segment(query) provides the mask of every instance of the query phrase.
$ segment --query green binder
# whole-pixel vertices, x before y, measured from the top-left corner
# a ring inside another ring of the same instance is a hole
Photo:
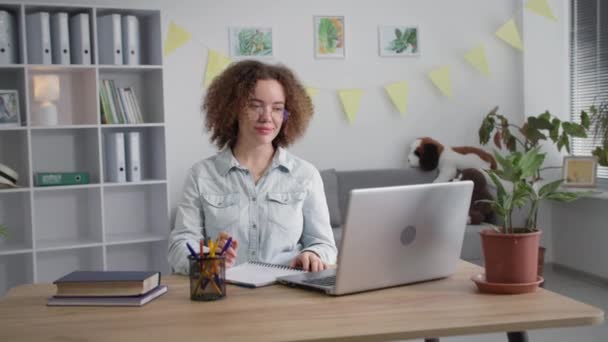
[[[51,186],[74,185],[89,184],[89,172],[39,172],[35,174],[35,182],[36,186]]]

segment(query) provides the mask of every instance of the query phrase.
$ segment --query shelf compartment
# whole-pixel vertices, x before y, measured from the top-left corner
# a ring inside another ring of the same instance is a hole
[[[52,282],[69,273],[76,270],[103,270],[103,246],[94,247],[53,251],[48,251],[36,253],[37,273],[37,282]]]
[[[93,33],[93,25],[92,23],[94,19],[93,12],[92,8],[87,8],[76,6],[65,5],[59,6],[33,5],[25,5],[25,11],[26,15],[38,12],[49,12],[51,16],[52,14],[60,12],[64,12],[68,13],[69,19],[78,14],[85,13],[89,15],[89,19],[90,45],[92,51],[90,51],[91,55],[91,61],[93,65],[95,60]],[[70,49],[74,49],[74,43],[70,40]],[[70,22],[70,30],[73,28]],[[76,64],[70,64],[73,65],[78,65]]]
[[[31,132],[32,148],[33,172],[88,172],[91,184],[99,183],[100,179],[98,128],[68,129],[36,130]]]
[[[140,65],[162,65],[162,50],[161,23],[160,12],[156,10],[122,9],[108,8],[97,8],[97,18],[110,14],[133,15],[137,17],[139,22],[140,58]],[[104,59],[100,53],[99,64],[103,64],[110,65],[114,64],[112,60]],[[99,42],[100,36],[100,28],[97,24],[97,38]]]
[[[29,153],[28,148],[27,130],[0,130],[0,162],[9,167],[18,173],[19,178],[17,181],[17,185],[21,187],[29,187],[31,180],[29,176],[30,175],[29,164],[27,157]]]
[[[167,241],[158,241],[154,242],[148,242],[129,244],[106,246],[107,270],[132,270],[149,271],[147,270],[159,271],[164,275],[170,274],[170,268],[167,259]]]
[[[38,192],[34,193],[34,204],[35,208],[34,225],[36,244],[36,249],[55,249],[84,246],[102,242],[101,203],[100,188],[79,189],[70,189]]]
[[[165,184],[144,185],[123,187],[107,187],[103,189],[104,196],[104,218],[106,242],[110,243],[125,240],[150,239],[157,239],[164,236],[168,236],[169,231],[167,193]]]
[[[14,40],[15,46],[12,47],[16,49],[16,60],[14,64],[0,64],[0,66],[5,65],[9,65],[20,64],[24,63],[23,53],[24,49],[24,41],[21,39],[23,38],[22,29],[24,27],[23,22],[23,18],[20,5],[4,4],[0,4],[0,9],[9,12],[12,16],[15,27]]]
[[[16,90],[18,94],[19,123],[16,127],[22,127],[27,125],[27,112],[25,76],[25,68],[21,67],[2,68],[0,64],[0,89],[5,90]],[[0,124],[0,129],[9,128],[13,126],[4,124]]]
[[[0,239],[0,252],[4,253],[6,252],[23,250],[32,248],[32,229],[30,192],[22,192],[4,193],[0,192],[0,224],[4,224],[8,231],[8,237]]]
[[[24,254],[8,255],[0,255],[0,298],[11,288],[18,285],[33,283],[33,260],[32,253],[22,253]]]
[[[35,99],[34,86],[34,77],[44,75],[57,75],[59,79],[60,95],[58,100],[53,103],[57,106],[58,121],[58,125],[93,125],[98,123],[97,114],[98,109],[96,81],[96,71],[94,67],[88,66],[33,66],[29,68],[28,88],[29,86],[30,121],[33,126],[45,126],[40,124],[39,113],[41,104]]]
[[[161,181],[166,180],[166,172],[165,135],[164,127],[142,127],[116,128],[109,126],[104,126],[102,131],[103,133],[103,142],[104,170],[105,172],[104,181],[111,184],[108,159],[108,145],[107,140],[112,133],[121,132],[125,133],[125,139],[128,132],[139,132],[140,136],[140,169],[142,181]],[[111,183],[114,184],[129,184],[127,183]]]
[[[100,88],[103,80],[113,80],[116,87],[119,88],[131,87],[135,93],[136,98],[144,121],[144,123],[164,123],[164,118],[163,81],[162,70],[158,69],[142,68],[127,68],[123,67],[115,68],[106,67],[99,70]]]

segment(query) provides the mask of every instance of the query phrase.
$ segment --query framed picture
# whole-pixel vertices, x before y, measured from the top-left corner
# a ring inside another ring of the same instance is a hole
[[[20,120],[19,99],[17,90],[0,90],[0,128],[5,127],[15,127],[20,125]]]
[[[274,56],[274,52],[273,31],[271,27],[229,27],[229,35],[230,53],[231,57],[239,58],[256,57],[270,58]]]
[[[315,58],[345,58],[345,16],[314,16]]]
[[[402,26],[392,25],[390,26],[379,26],[379,55],[382,56],[398,57],[407,56],[420,56],[420,47],[419,30],[417,26]]]
[[[562,185],[570,187],[594,187],[596,183],[597,160],[596,157],[589,157],[567,156],[564,157],[563,170],[563,177],[564,181]]]

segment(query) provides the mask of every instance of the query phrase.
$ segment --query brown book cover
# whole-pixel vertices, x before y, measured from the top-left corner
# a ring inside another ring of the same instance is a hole
[[[58,279],[54,283],[58,289],[55,297],[82,297],[119,296],[136,296],[144,294],[157,287],[160,283],[160,272],[156,271],[74,271]]]

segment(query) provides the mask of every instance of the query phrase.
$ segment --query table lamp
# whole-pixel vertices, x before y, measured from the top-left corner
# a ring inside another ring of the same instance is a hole
[[[40,103],[40,107],[37,114],[37,118],[36,122],[41,125],[56,125],[58,122],[58,117],[57,108],[53,101],[58,101],[60,94],[59,76],[55,75],[33,75],[34,91],[34,100]]]

